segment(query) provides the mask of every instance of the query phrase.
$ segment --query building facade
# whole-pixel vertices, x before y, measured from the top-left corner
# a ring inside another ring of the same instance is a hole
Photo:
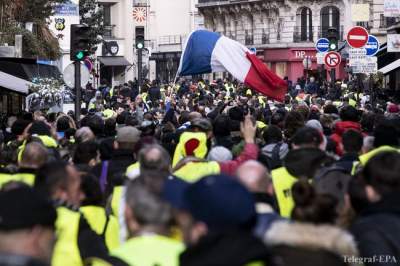
[[[141,22],[136,19],[136,27],[141,26],[145,27],[146,40],[148,40],[146,45],[149,51],[144,61],[144,69],[148,69],[147,77],[150,79],[156,79],[162,82],[170,82],[174,80],[179,64],[182,49],[188,35],[194,30],[203,26],[203,22],[202,17],[198,14],[196,6],[198,0],[170,0],[166,1],[154,0],[148,0],[142,1],[136,0],[136,9],[141,9],[146,11],[146,20]]]
[[[222,34],[238,41],[249,47],[257,48],[257,55],[274,71],[282,77],[287,76],[293,81],[305,74],[303,62],[304,58],[311,58],[312,64],[308,74],[317,75],[326,75],[323,65],[318,65],[316,56],[315,43],[319,38],[327,37],[327,30],[332,27],[337,28],[342,46],[348,30],[353,26],[358,25],[366,27],[370,33],[378,36],[384,42],[386,35],[387,20],[383,15],[383,0],[368,0],[362,1],[340,0],[275,0],[271,1],[263,0],[249,0],[245,1],[227,0],[199,0],[198,7],[199,11],[204,17],[205,28]],[[353,22],[352,4],[369,4],[368,13],[369,21],[359,22]],[[336,71],[337,78],[342,78],[346,76],[344,69],[345,59]]]
[[[99,0],[99,5],[103,6],[104,16],[104,21],[105,31],[102,43],[98,46],[96,63],[100,79],[105,79],[111,86],[119,85],[134,79],[136,75],[135,71],[134,42],[134,23],[132,15],[133,9],[133,4],[132,0]],[[97,84],[100,82],[98,79]]]

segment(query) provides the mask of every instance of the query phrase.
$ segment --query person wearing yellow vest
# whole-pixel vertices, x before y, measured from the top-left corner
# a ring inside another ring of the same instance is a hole
[[[202,132],[186,132],[182,134],[180,141],[176,148],[175,153],[173,166],[175,165],[173,172],[175,176],[183,179],[188,182],[194,182],[204,176],[214,174],[224,173],[233,175],[238,167],[244,162],[251,159],[255,160],[258,156],[258,146],[254,143],[254,139],[257,129],[250,117],[249,115],[241,125],[241,130],[245,143],[243,151],[235,160],[225,161],[224,162],[210,161],[203,160],[209,150],[206,145],[207,135]]]
[[[169,230],[168,225],[172,216],[171,208],[168,204],[164,202],[157,196],[149,191],[150,190],[137,179],[129,182],[127,189],[126,198],[125,217],[130,237],[123,245],[111,252],[111,255],[124,261],[129,265],[151,266],[158,265],[179,266],[179,257],[185,246],[180,242],[172,239],[168,237]]]
[[[82,213],[78,211],[81,201],[85,198],[81,190],[81,176],[73,166],[61,161],[55,161],[44,165],[38,170],[35,182],[35,188],[40,193],[49,197],[54,202],[57,211],[56,230],[56,241],[52,258],[51,266],[80,266],[85,265],[86,261],[92,258],[100,258],[106,261],[110,259],[107,248],[103,239],[92,229]]]
[[[40,143],[36,142],[32,142],[27,144],[22,152],[21,160],[17,163],[19,167],[17,172],[13,176],[13,181],[19,181],[27,184],[31,186],[34,186],[36,172],[41,166],[45,164],[48,158],[48,154],[47,149]]]
[[[374,141],[373,143],[374,149],[364,154],[359,156],[359,162],[354,163],[352,171],[352,174],[356,174],[358,168],[365,166],[370,159],[376,155],[382,152],[391,151],[400,151],[399,146],[400,148],[400,143],[398,137],[398,133],[394,123],[389,120],[385,120],[378,124],[375,128],[373,133],[374,137]]]
[[[33,265],[40,266],[45,266],[50,265],[52,250],[54,245],[55,233],[55,223],[57,215],[55,208],[52,205],[45,197],[31,188],[26,186],[19,186],[0,192],[0,227],[0,265],[7,266],[14,266],[18,265],[23,266]],[[9,206],[12,202],[12,207]]]
[[[319,164],[328,158],[324,151],[320,151],[320,146],[323,141],[321,134],[316,129],[305,127],[297,131],[297,132],[292,138],[292,150],[288,153],[284,160],[283,166],[272,171],[271,174],[275,193],[281,216],[288,218],[290,217],[294,204],[292,193],[292,186],[301,178],[312,179]]]
[[[80,210],[83,214],[91,227],[96,233],[104,238],[108,249],[110,251],[116,248],[120,245],[119,236],[119,227],[117,219],[114,215],[106,213],[104,206],[104,201],[103,196],[98,179],[93,175],[89,174],[85,174],[81,176],[82,180],[82,184],[81,186],[85,196],[80,208]]]

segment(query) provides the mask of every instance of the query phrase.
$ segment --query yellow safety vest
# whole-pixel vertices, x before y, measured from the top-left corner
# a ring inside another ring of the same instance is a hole
[[[115,250],[111,252],[111,255],[121,259],[130,265],[151,266],[157,265],[164,266],[179,266],[179,256],[184,250],[184,246],[181,242],[159,235],[142,235],[144,236],[134,237]]]
[[[35,135],[33,136],[39,138],[45,147],[50,148],[57,148],[58,146],[57,141],[51,137],[46,135]],[[22,145],[17,149],[19,149],[18,154],[18,162],[20,162],[22,158],[22,154],[24,150],[26,145],[26,141],[24,141]]]
[[[0,188],[1,188],[6,184],[12,181],[13,181],[13,175],[9,173],[0,173]]]
[[[126,175],[129,179],[133,179],[139,176],[140,174],[140,166],[139,162],[137,162],[127,167],[126,174]]]
[[[393,147],[389,146],[381,146],[381,147],[374,149],[363,155],[359,156],[359,162],[357,161],[353,163],[352,174],[352,175],[356,174],[357,169],[361,164],[361,166],[365,166],[370,159],[376,155],[382,152],[385,152],[400,151]]]
[[[122,196],[123,186],[115,186],[113,190],[113,192],[111,202],[111,208],[115,217],[118,217],[119,215],[119,209],[121,205]]]
[[[219,174],[220,172],[220,167],[219,163],[215,161],[210,161],[212,162],[190,162],[186,164],[173,173],[173,175],[186,181],[186,182],[190,182],[193,183],[197,181],[203,177],[208,175]]]
[[[119,236],[119,225],[117,220],[114,215],[109,215],[108,218],[109,219],[107,225],[106,224],[107,220],[107,216],[106,212],[104,208],[99,206],[85,206],[80,208],[80,210],[84,215],[86,219],[91,227],[93,231],[100,235],[104,234],[105,242],[107,246],[110,251],[116,248],[120,245]]]
[[[107,109],[103,111],[103,115],[106,119],[111,118],[116,114],[113,110],[109,109]]]
[[[33,186],[35,182],[35,179],[36,177],[34,173],[25,172],[27,173],[21,172],[21,173],[17,173],[13,175],[12,179],[14,180],[12,181],[22,182],[30,186]]]
[[[180,160],[185,157],[190,156],[194,156],[197,158],[203,159],[206,155],[208,150],[207,145],[207,135],[203,132],[183,132],[180,137],[179,143],[177,145],[174,154],[173,160],[172,167],[175,167]],[[199,141],[198,142],[198,146],[194,149],[193,154],[187,154],[187,144],[193,140]]]
[[[56,232],[57,240],[55,244],[51,266],[82,266],[83,264],[78,245],[79,222],[81,214],[64,207],[58,207],[57,209]]]
[[[280,215],[283,217],[290,218],[292,211],[294,207],[294,202],[291,191],[292,187],[298,180],[298,179],[290,174],[285,167],[281,167],[272,171],[271,175],[272,175],[273,186],[274,188],[280,211]]]

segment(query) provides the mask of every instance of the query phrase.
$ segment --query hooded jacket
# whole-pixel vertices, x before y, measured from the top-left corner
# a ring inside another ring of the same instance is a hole
[[[295,250],[299,249],[305,252],[310,252],[310,259],[312,260],[313,252],[318,251],[326,251],[330,254],[336,255],[339,259],[343,261],[343,258],[356,258],[359,256],[356,244],[352,236],[348,233],[337,227],[329,225],[317,225],[309,223],[292,222],[292,223],[284,221],[285,222],[278,222],[274,223],[269,231],[268,230],[264,237],[264,243],[270,247],[289,247]],[[351,262],[347,265],[363,265],[358,262],[352,264]]]
[[[342,141],[342,137],[343,133],[350,129],[352,129],[361,132],[361,126],[358,122],[346,121],[340,121],[335,124],[335,130],[333,134],[332,134],[330,138],[335,142],[336,146],[336,153],[341,156],[343,155]]]

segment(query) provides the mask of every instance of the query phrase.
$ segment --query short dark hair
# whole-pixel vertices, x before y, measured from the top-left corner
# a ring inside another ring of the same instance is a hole
[[[70,124],[69,123],[70,121],[68,117],[67,116],[63,116],[57,119],[56,127],[58,132],[64,132],[68,129],[70,128]]]
[[[344,151],[347,152],[357,153],[361,151],[363,144],[363,137],[361,133],[355,130],[351,129],[346,131],[345,131],[343,135],[342,136],[342,140]]]
[[[63,161],[53,161],[43,165],[38,171],[36,176],[35,181],[34,187],[41,193],[51,198],[52,194],[56,188],[60,186],[65,188],[67,185],[68,174],[67,169],[68,164]]]
[[[103,134],[105,125],[104,124],[104,120],[100,117],[96,115],[92,115],[89,119],[87,123],[87,126],[91,129],[95,136],[99,136]]]
[[[379,194],[383,195],[388,194],[400,191],[400,152],[382,152],[370,159],[364,168],[362,173],[366,183],[370,185],[376,189]]]
[[[399,133],[396,128],[393,121],[391,120],[383,120],[382,122],[377,125],[374,131],[374,147],[379,147],[387,145],[389,146],[393,146],[395,147],[399,145]]]
[[[347,121],[358,122],[360,119],[360,113],[355,107],[348,105],[349,106],[344,106],[340,111],[340,119],[343,121]]]
[[[103,206],[104,202],[104,198],[103,195],[98,178],[92,174],[85,174],[81,176],[82,180],[81,187],[85,196],[84,200],[82,202],[82,206],[90,206],[88,205],[97,206]]]
[[[283,138],[281,129],[278,127],[274,125],[270,125],[264,130],[263,134],[263,138],[266,143],[267,144],[276,143],[282,141]]]
[[[316,129],[309,127],[305,126],[307,127],[303,127],[296,131],[294,135],[291,139],[292,144],[294,144],[298,146],[313,147],[318,148],[321,143],[323,142],[323,139],[321,133]]]
[[[74,153],[73,160],[74,164],[88,164],[91,160],[96,158],[98,154],[99,151],[99,147],[97,143],[93,141],[88,141],[78,144],[76,149]]]

